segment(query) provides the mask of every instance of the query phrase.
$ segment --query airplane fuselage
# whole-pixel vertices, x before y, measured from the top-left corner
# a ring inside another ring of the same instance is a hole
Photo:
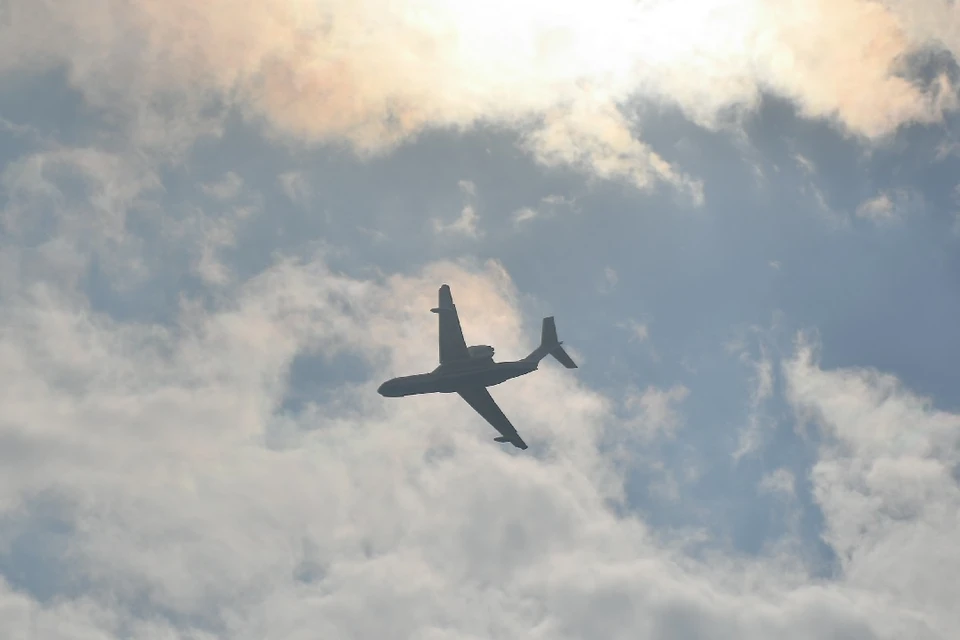
[[[440,366],[432,372],[399,377],[387,381],[379,387],[378,394],[387,397],[398,397],[434,393],[454,393],[465,388],[494,386],[511,379],[530,373],[538,368],[538,363],[533,361],[493,362],[491,358],[478,361],[449,362]]]

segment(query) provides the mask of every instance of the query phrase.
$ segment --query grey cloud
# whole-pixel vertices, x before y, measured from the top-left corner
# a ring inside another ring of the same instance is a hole
[[[653,540],[641,520],[611,513],[607,501],[621,499],[623,479],[597,449],[601,432],[616,419],[610,400],[549,368],[495,393],[541,455],[506,455],[491,442],[487,428],[452,398],[418,399],[386,405],[370,392],[375,381],[397,372],[422,370],[434,364],[435,325],[429,310],[438,280],[450,281],[471,323],[464,329],[507,352],[522,352],[534,342],[533,324],[521,318],[510,278],[495,264],[474,273],[448,263],[433,264],[416,275],[369,282],[331,273],[320,254],[307,261],[286,260],[233,289],[233,296],[211,306],[185,306],[174,328],[120,323],[91,312],[69,294],[21,299],[5,309],[2,370],[3,433],[19,437],[45,455],[8,464],[0,504],[12,505],[25,493],[52,486],[69,498],[70,553],[57,568],[83,577],[89,585],[83,595],[44,613],[66,628],[89,628],[118,638],[124,629],[237,637],[293,637],[304,631],[379,638],[387,632],[559,637],[632,637],[641,632],[655,638],[848,636],[868,638],[927,637],[910,612],[881,602],[870,585],[851,573],[829,587],[792,587],[771,558],[716,566],[682,558]],[[350,352],[369,362],[374,380],[338,386],[339,408],[321,404],[311,411],[281,413],[290,363],[302,352]],[[296,437],[279,450],[262,446],[268,430],[282,421]],[[949,608],[927,608],[930,625],[950,620]],[[827,388],[816,370],[803,370],[814,389]],[[738,586],[755,574],[762,577],[763,587]],[[1,624],[15,634],[18,617],[3,618]],[[31,596],[17,604],[37,611]]]

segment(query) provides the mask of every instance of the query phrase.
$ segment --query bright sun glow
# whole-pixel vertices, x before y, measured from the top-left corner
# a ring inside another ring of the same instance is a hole
[[[719,84],[736,89],[737,80],[749,72],[748,40],[756,29],[755,0],[697,0],[684,2],[664,1],[602,0],[598,2],[531,0],[523,2],[508,0],[443,2],[425,1],[376,8],[382,28],[419,33],[425,41],[432,41],[444,58],[409,59],[410,64],[427,65],[436,76],[430,84],[443,94],[437,100],[458,103],[481,100],[492,111],[541,109],[556,103],[577,99],[587,87],[592,95],[621,100],[636,92],[666,96],[680,94],[716,102],[706,94]],[[393,13],[386,19],[381,10]],[[725,94],[720,102],[731,99]]]

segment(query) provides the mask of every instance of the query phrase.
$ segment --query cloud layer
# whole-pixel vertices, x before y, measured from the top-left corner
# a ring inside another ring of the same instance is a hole
[[[906,64],[911,55],[935,46],[957,52],[957,37],[912,4],[863,0],[764,2],[757,0],[699,0],[694,3],[618,0],[595,2],[437,2],[433,0],[362,2],[298,0],[241,4],[223,0],[201,3],[153,0],[54,3],[17,0],[10,6],[0,40],[6,70],[64,65],[73,84],[92,104],[122,114],[142,144],[178,148],[178,136],[218,131],[215,106],[233,102],[252,115],[264,116],[276,131],[296,140],[345,141],[360,153],[378,153],[433,127],[462,129],[485,123],[517,128],[529,134],[527,145],[546,164],[574,164],[605,178],[623,178],[644,189],[662,181],[687,190],[697,203],[702,199],[700,184],[637,139],[637,122],[629,115],[635,100],[674,105],[703,124],[716,125],[732,109],[752,108],[763,90],[789,98],[809,117],[834,119],[850,132],[870,138],[886,135],[907,122],[934,122],[956,105],[956,91],[943,74],[924,86]],[[921,3],[947,17],[956,8],[935,0]],[[172,111],[191,116],[174,124]]]
[[[960,416],[938,410],[882,372],[821,367],[816,345],[802,336],[786,357],[761,348],[746,406],[752,414],[738,453],[760,453],[767,442],[766,404],[781,400],[816,447],[809,476],[772,468],[753,489],[781,501],[789,533],[756,556],[743,556],[706,532],[661,529],[626,497],[637,470],[666,478],[652,490],[675,496],[677,474],[656,453],[687,437],[696,385],[648,384],[621,392],[590,387],[585,376],[544,363],[542,370],[492,391],[532,448],[521,454],[499,447],[489,426],[455,396],[383,400],[374,389],[389,376],[432,370],[436,363],[435,287],[452,284],[468,343],[493,343],[500,359],[530,352],[540,327],[510,275],[498,262],[417,264],[400,276],[344,274],[333,268],[332,248],[275,257],[267,268],[245,276],[222,259],[245,222],[265,212],[264,199],[235,172],[212,181],[183,172],[185,197],[170,196],[164,162],[182,159],[199,134],[220,134],[229,108],[237,108],[288,142],[343,142],[362,155],[385,153],[427,129],[508,126],[539,161],[649,188],[664,181],[702,200],[701,185],[642,141],[644,105],[671,104],[705,126],[719,126],[770,92],[789,98],[805,116],[831,119],[847,132],[878,139],[908,122],[936,122],[955,102],[946,75],[924,85],[909,65],[926,46],[958,51],[954,4],[939,2],[701,0],[697,2],[366,2],[289,0],[267,3],[105,0],[95,3],[13,0],[0,16],[0,68],[8,77],[61,67],[100,125],[68,144],[2,119],[35,146],[4,167],[0,282],[0,636],[14,638],[510,638],[793,639],[826,638],[947,640],[959,628],[956,535],[960,505]],[[809,490],[837,567],[829,577],[811,564],[796,527],[799,495]],[[485,219],[473,210],[479,187],[463,181],[461,218],[443,218],[432,230],[482,236]],[[862,217],[891,218],[913,201],[895,189],[863,204]],[[307,173],[280,174],[282,191],[302,206],[314,188]],[[559,194],[515,215],[519,222],[572,202]],[[107,313],[97,299],[96,281],[134,311]],[[607,267],[606,291],[628,292],[630,273]],[[173,290],[163,319],[142,311]],[[652,338],[634,322],[639,341]]]
[[[805,342],[783,368],[791,404],[820,427],[826,442],[813,473],[815,495],[826,516],[826,539],[842,560],[837,576],[816,582],[789,548],[753,560],[715,552],[697,561],[678,539],[662,539],[634,515],[614,515],[625,477],[600,452],[604,435],[641,430],[649,439],[680,426],[670,406],[686,398],[687,389],[649,389],[640,397],[610,398],[581,386],[567,371],[550,367],[494,392],[524,434],[536,455],[509,455],[491,441],[492,431],[456,399],[431,397],[385,402],[372,391],[383,377],[433,368],[435,282],[453,284],[469,342],[490,342],[505,355],[529,351],[537,323],[517,312],[517,291],[495,263],[476,273],[448,263],[432,265],[416,276],[363,281],[332,273],[320,254],[305,262],[285,260],[234,290],[231,300],[209,307],[186,305],[174,326],[121,323],[94,312],[66,289],[26,283],[5,295],[2,342],[3,536],[0,564],[4,569],[1,627],[7,637],[122,637],[349,637],[738,638],[948,638],[956,627],[953,540],[960,494],[950,472],[957,461],[960,417],[935,411],[876,372],[820,370]],[[362,383],[335,384],[325,397],[293,411],[284,402],[294,357],[327,362],[343,351],[359,356],[370,370]],[[36,559],[28,571],[14,569],[24,556]]]

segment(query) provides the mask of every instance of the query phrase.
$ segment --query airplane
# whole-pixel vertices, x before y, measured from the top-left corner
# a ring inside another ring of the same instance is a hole
[[[541,360],[549,354],[569,370],[578,367],[564,350],[558,338],[553,316],[542,319],[541,345],[523,359],[509,362],[493,362],[494,348],[488,345],[467,346],[463,336],[459,318],[449,285],[443,284],[438,291],[439,306],[430,310],[438,315],[439,327],[439,366],[431,372],[399,377],[384,382],[377,390],[383,397],[397,397],[433,393],[457,393],[501,434],[495,441],[502,443],[508,442],[520,449],[527,449],[527,445],[493,399],[487,388],[537,370]]]

